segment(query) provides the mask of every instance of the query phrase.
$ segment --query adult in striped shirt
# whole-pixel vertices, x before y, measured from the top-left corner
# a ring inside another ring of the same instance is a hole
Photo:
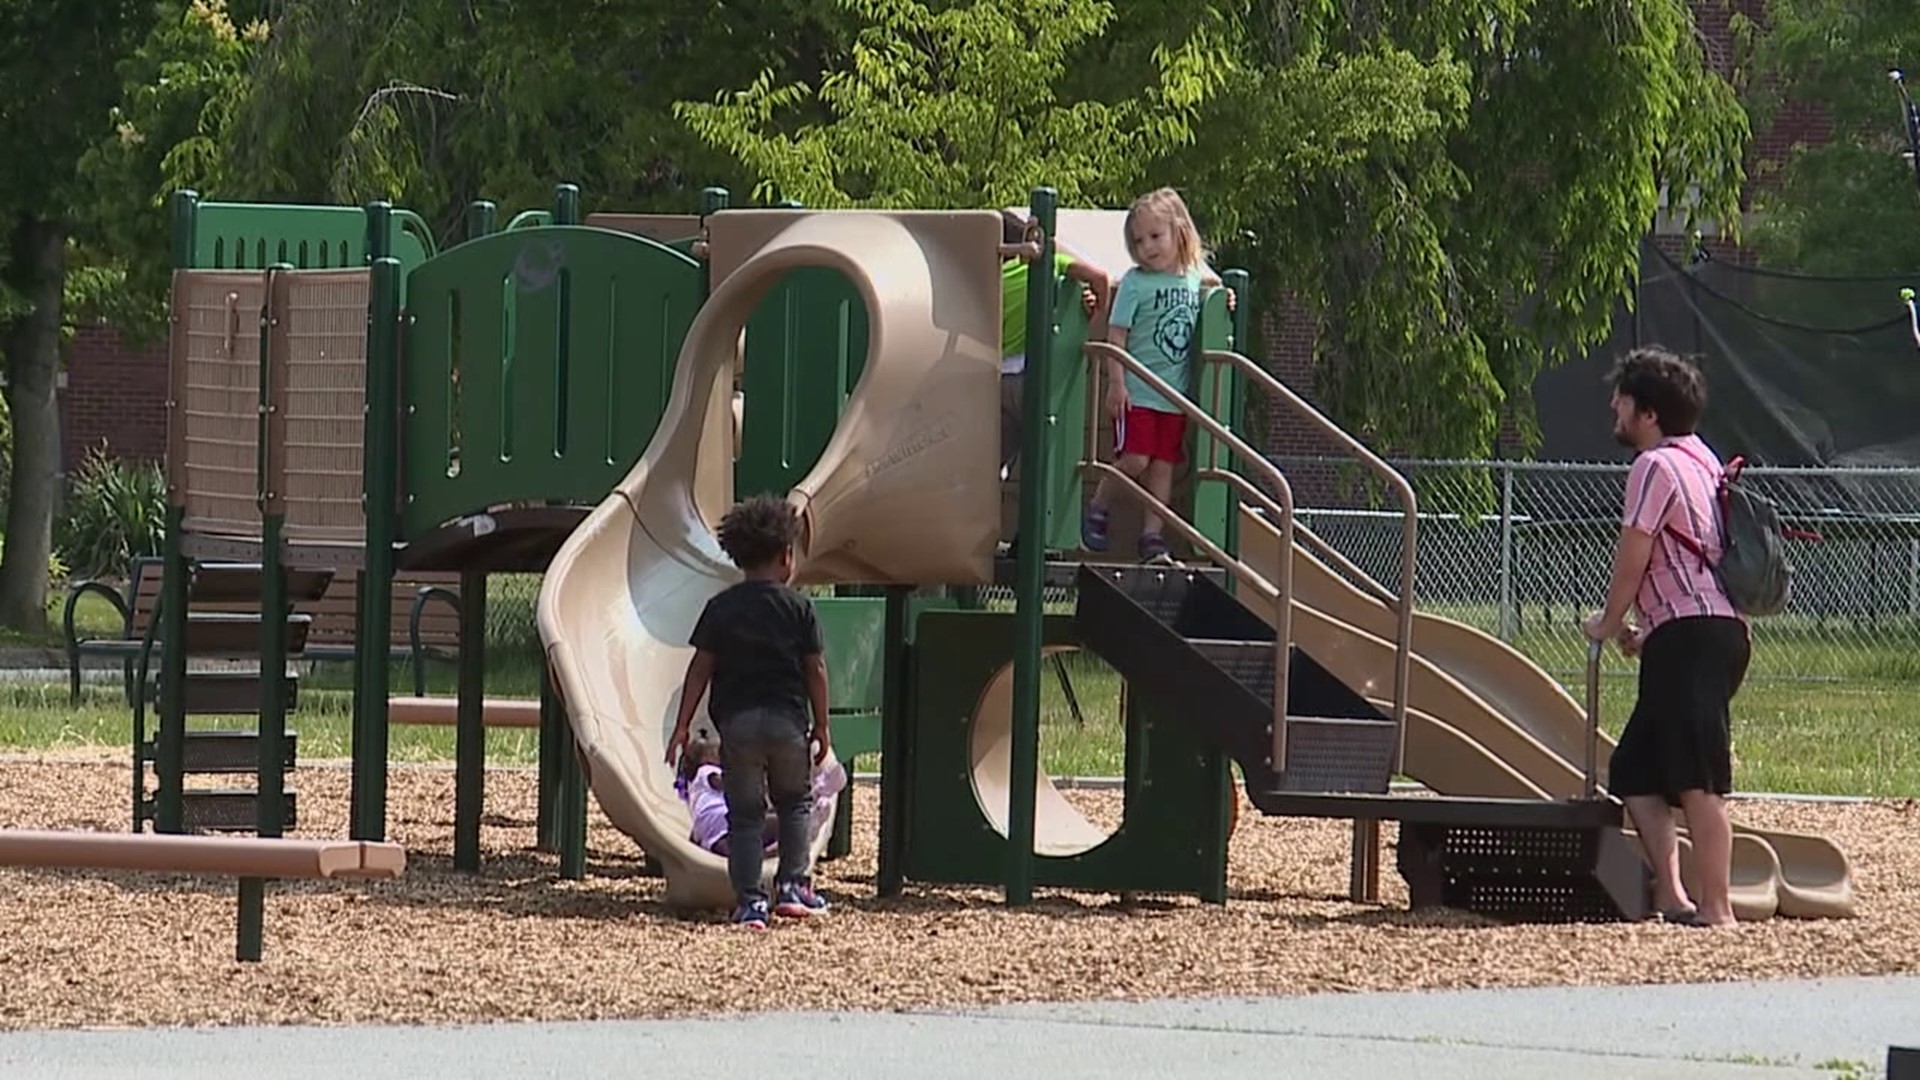
[[[1730,702],[1744,677],[1751,652],[1748,631],[1707,562],[1719,557],[1721,545],[1716,505],[1721,463],[1695,432],[1707,395],[1700,370],[1665,349],[1647,346],[1626,354],[1611,373],[1615,439],[1637,452],[1629,476],[1606,606],[1588,619],[1584,629],[1595,642],[1611,640],[1640,661],[1637,701],[1609,763],[1608,789],[1623,800],[1656,875],[1655,901],[1663,918],[1688,925],[1725,926],[1735,923],[1729,897],[1732,838],[1724,800],[1731,789]],[[1680,876],[1673,807],[1684,812],[1690,832],[1698,897],[1690,898]]]

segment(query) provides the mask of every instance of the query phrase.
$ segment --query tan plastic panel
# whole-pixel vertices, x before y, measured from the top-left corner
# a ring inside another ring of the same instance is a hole
[[[802,484],[815,540],[806,564],[811,570],[849,565],[848,550],[900,580],[984,577],[992,542],[997,398],[997,221],[993,214],[743,212],[712,218],[716,248],[737,253],[688,331],[670,400],[653,441],[629,475],[563,544],[547,570],[537,608],[537,622],[597,800],[610,820],[661,863],[667,880],[666,901],[676,907],[719,907],[732,902],[724,861],[690,843],[688,811],[675,794],[664,752],[689,654],[687,637],[706,600],[739,577],[717,547],[701,497],[704,476],[730,474],[731,395],[725,393],[742,328],[765,291],[782,273],[801,266],[828,266],[847,273],[870,303],[871,347],[867,369],[819,468]],[[753,237],[723,221],[764,218]],[[929,439],[927,420],[944,418],[940,439]],[[860,544],[877,524],[887,530],[870,548]],[[978,449],[977,465],[960,459],[963,452]],[[695,727],[709,726],[702,709]]]
[[[299,271],[277,275],[275,285],[286,351],[279,361],[284,396],[286,537],[291,542],[354,544],[364,543],[363,454],[370,271],[357,269]]]
[[[1581,792],[1586,719],[1584,709],[1544,670],[1494,637],[1452,620],[1415,612],[1405,773],[1438,792],[1450,795],[1574,797]],[[1395,614],[1389,606],[1353,586],[1296,544],[1293,549],[1294,631],[1300,647],[1384,711],[1390,707]],[[1855,913],[1850,871],[1845,855],[1828,839],[1738,825],[1734,869],[1738,904],[1754,918],[1763,910],[1798,917],[1848,917]],[[1241,507],[1240,532],[1241,556],[1256,569],[1278,565],[1280,537],[1268,520]],[[1602,732],[1596,758],[1602,773],[1614,742]],[[1250,606],[1271,622],[1271,611],[1251,597]],[[1441,717],[1453,733],[1444,737],[1433,729]]]
[[[986,584],[991,580],[993,550],[999,536],[998,420],[1000,303],[997,214],[986,211],[810,214],[804,211],[728,211],[708,221],[716,288],[745,284],[756,299],[787,269],[816,264],[840,269],[866,299],[870,315],[868,372],[849,397],[836,432],[792,495],[808,523],[799,581],[806,583]],[[862,253],[856,265],[840,252],[856,245]],[[755,272],[749,281],[738,268],[749,257]],[[884,376],[875,379],[873,359],[884,365]]]
[[[668,244],[698,237],[702,219],[695,215],[602,212],[588,215],[584,220],[585,226],[636,235],[664,244]]]
[[[262,271],[177,270],[173,277],[168,470],[174,501],[185,508],[184,528],[189,532],[218,535],[258,537],[261,515],[257,506],[259,389],[261,313],[266,299],[266,274]]]
[[[1013,666],[1009,663],[996,672],[985,688],[974,711],[970,739],[970,768],[976,800],[991,826],[1003,836],[1008,835],[1011,777]],[[1091,823],[1061,795],[1050,777],[1036,765],[1035,778],[1034,848],[1035,854],[1048,857],[1072,856],[1095,848],[1110,838],[1107,832]],[[1052,646],[1043,649],[1042,657],[1059,652],[1075,650],[1070,647]]]

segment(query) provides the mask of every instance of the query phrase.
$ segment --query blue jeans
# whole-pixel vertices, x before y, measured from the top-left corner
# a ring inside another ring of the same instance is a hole
[[[731,885],[742,904],[769,899],[762,885],[764,831],[769,797],[778,821],[778,865],[775,884],[804,883],[810,867],[809,808],[811,789],[811,762],[804,718],[781,710],[751,709],[727,718],[720,726],[722,766],[729,827],[728,867]]]

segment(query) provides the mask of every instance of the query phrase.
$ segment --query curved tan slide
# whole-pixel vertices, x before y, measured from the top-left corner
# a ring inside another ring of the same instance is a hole
[[[988,582],[998,526],[997,448],[1000,224],[997,213],[727,211],[708,219],[715,288],[688,330],[669,403],[652,442],[632,471],[562,546],[547,570],[537,608],[538,627],[596,799],[613,824],[638,842],[664,868],[667,904],[682,908],[723,907],[733,900],[723,860],[691,844],[688,812],[676,796],[663,748],[679,703],[691,629],[707,599],[739,578],[711,532],[731,497],[731,366],[746,319],[782,273],[801,267],[829,267],[845,274],[866,299],[870,327],[868,364],[820,461],[791,495],[806,523],[798,580],[972,584]],[[710,727],[703,705],[695,727]]]
[[[1574,797],[1583,789],[1585,710],[1540,666],[1494,637],[1452,619],[1415,612],[1405,773],[1439,793],[1451,795]],[[1384,710],[1390,706],[1395,612],[1383,602],[1351,584],[1296,543],[1292,549],[1295,640],[1318,662]],[[1850,871],[1843,852],[1824,838],[1736,825],[1734,881],[1737,914],[1750,920],[1774,913],[1796,917],[1849,917],[1854,910]],[[1280,536],[1266,518],[1242,506],[1240,538],[1243,555],[1255,569],[1277,562]],[[1602,783],[1613,741],[1602,731],[1597,742],[1596,762]],[[1515,791],[1515,773],[1533,791]],[[1442,716],[1449,733],[1432,730]]]

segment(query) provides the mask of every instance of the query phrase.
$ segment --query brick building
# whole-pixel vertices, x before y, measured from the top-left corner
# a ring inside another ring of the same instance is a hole
[[[69,469],[93,446],[104,444],[114,455],[159,461],[164,455],[166,343],[138,346],[123,341],[110,327],[81,329],[72,343],[67,378],[61,396],[64,445]],[[1296,304],[1284,303],[1267,310],[1263,327],[1268,366],[1283,380],[1311,396],[1315,327]],[[1813,109],[1789,106],[1769,129],[1755,133],[1748,172],[1755,185],[1768,183],[1757,163],[1783,160],[1796,142],[1816,144],[1828,137],[1825,123]],[[1730,68],[1733,51],[1729,21],[1736,10],[1758,20],[1765,0],[1695,0],[1694,8],[1709,59],[1724,71]],[[1276,454],[1317,455],[1333,449],[1284,420],[1270,432],[1269,449]],[[1685,243],[1676,228],[1663,223],[1655,229],[1661,244],[1677,252]],[[1715,245],[1715,258],[1744,262],[1745,255],[1732,246]]]

